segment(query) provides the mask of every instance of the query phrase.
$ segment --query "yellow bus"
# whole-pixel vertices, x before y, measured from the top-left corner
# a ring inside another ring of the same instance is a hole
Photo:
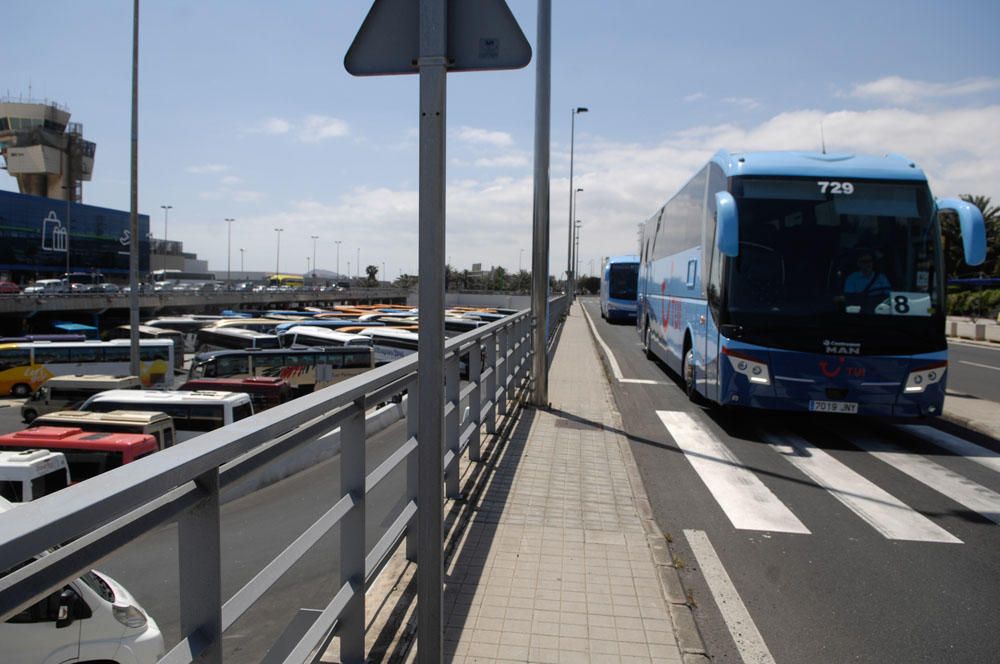
[[[0,345],[0,395],[12,394],[16,397],[27,397],[52,376],[59,375],[92,374],[123,375],[129,374],[130,354],[130,339],[117,339],[109,341],[49,342],[20,342]],[[140,339],[140,379],[145,387],[166,385],[173,378],[174,344],[170,339]]]
[[[302,288],[306,285],[303,275],[285,274],[272,274],[267,279],[267,283],[269,287],[289,288]]]

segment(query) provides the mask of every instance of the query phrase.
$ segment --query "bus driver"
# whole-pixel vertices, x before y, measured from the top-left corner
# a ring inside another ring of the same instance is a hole
[[[858,255],[857,262],[858,270],[852,273],[846,278],[844,286],[844,293],[848,300],[874,302],[880,302],[890,295],[891,285],[887,277],[874,269],[874,254],[870,251],[864,251]]]

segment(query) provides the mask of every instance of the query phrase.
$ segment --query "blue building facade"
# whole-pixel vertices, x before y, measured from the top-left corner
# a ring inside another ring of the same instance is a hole
[[[131,238],[129,212],[0,190],[0,271],[13,281],[24,284],[36,279],[61,277],[67,270],[67,259],[70,272],[100,272],[109,281],[124,282],[128,279]],[[148,272],[150,251],[149,234],[149,215],[139,214],[138,219],[140,275]]]

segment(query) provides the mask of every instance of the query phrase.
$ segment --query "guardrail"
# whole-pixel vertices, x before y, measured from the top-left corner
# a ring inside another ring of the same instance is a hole
[[[340,524],[339,590],[284,661],[303,661],[339,636],[343,662],[364,661],[365,589],[404,536],[408,559],[416,559],[416,465],[418,402],[415,354],[101,475],[99,481],[87,481],[0,514],[0,570],[15,570],[0,579],[0,619],[5,620],[76,577],[134,539],[167,523],[177,522],[181,640],[160,661],[164,663],[222,662],[222,634],[325,534]],[[224,601],[221,595],[220,490],[313,439],[340,427],[340,499],[241,589]],[[516,389],[526,383],[531,362],[531,312],[524,311],[448,341],[445,346],[446,384],[444,462],[447,496],[458,497],[459,459],[466,450],[472,462],[479,460],[481,427],[493,434],[498,416],[506,415]],[[371,473],[365,474],[365,410],[408,390],[407,441]],[[369,549],[365,537],[365,501],[368,493],[402,463],[407,469],[405,504],[384,536]],[[550,300],[547,324],[550,336],[568,306],[565,296]],[[469,382],[461,387],[460,359],[468,358]],[[460,404],[467,399],[469,415],[463,424]]]

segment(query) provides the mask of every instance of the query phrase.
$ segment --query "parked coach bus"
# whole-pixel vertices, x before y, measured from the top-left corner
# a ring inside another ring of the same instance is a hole
[[[0,435],[0,451],[15,451],[40,448],[63,453],[67,461],[72,482],[79,482],[156,452],[158,448],[155,440],[151,435],[86,432],[79,428],[59,427],[35,427],[21,431]]]
[[[949,211],[959,219],[966,263],[977,266],[985,259],[985,228],[979,209],[959,199],[933,199],[923,172],[902,156],[874,157],[794,152],[731,154],[720,152],[645,223],[641,247],[638,330],[647,355],[658,357],[679,374],[690,397],[725,405],[818,412],[911,417],[940,415],[944,399],[947,358],[943,264],[938,214]]]
[[[195,355],[189,373],[189,380],[212,378],[276,377],[286,380],[298,394],[308,393],[366,371],[373,366],[373,353],[371,347],[342,347],[336,348],[299,347],[277,349],[217,351]]]
[[[76,408],[92,395],[105,390],[114,389],[141,389],[142,385],[137,376],[85,375],[74,375],[70,376],[56,376],[48,380],[24,402],[21,408],[22,421],[29,423],[40,415],[61,410],[71,410]]]
[[[55,342],[36,342],[5,344],[0,345],[0,395],[12,394],[17,397],[26,397],[54,375],[93,374],[126,375],[130,371],[130,340],[119,339],[109,341]],[[140,340],[140,379],[145,387],[164,384],[173,376],[174,346],[170,340]]]
[[[218,378],[190,380],[181,385],[179,390],[188,391],[204,391],[208,390],[221,391],[242,392],[249,395],[254,408],[254,412],[258,413],[291,400],[294,396],[291,386],[284,380],[280,378],[260,377],[252,378]]]
[[[600,290],[600,303],[602,317],[611,322],[617,320],[625,320],[634,321],[636,317],[637,286],[638,282],[639,257],[635,255],[609,257],[605,262],[601,273]]]
[[[44,426],[78,428],[88,432],[101,432],[143,434],[152,435],[156,441],[159,450],[175,445],[176,435],[172,418],[164,412],[132,410],[118,410],[107,412],[95,412],[75,410],[68,411],[58,411],[39,416],[31,422],[29,428]]]
[[[180,435],[186,432],[204,432],[214,430],[253,415],[253,407],[249,396],[245,393],[212,391],[176,391],[154,390],[137,391],[125,390],[110,390],[92,396],[79,409],[83,411],[108,412],[122,410],[133,410],[163,412],[172,418],[180,442],[185,436]]]

